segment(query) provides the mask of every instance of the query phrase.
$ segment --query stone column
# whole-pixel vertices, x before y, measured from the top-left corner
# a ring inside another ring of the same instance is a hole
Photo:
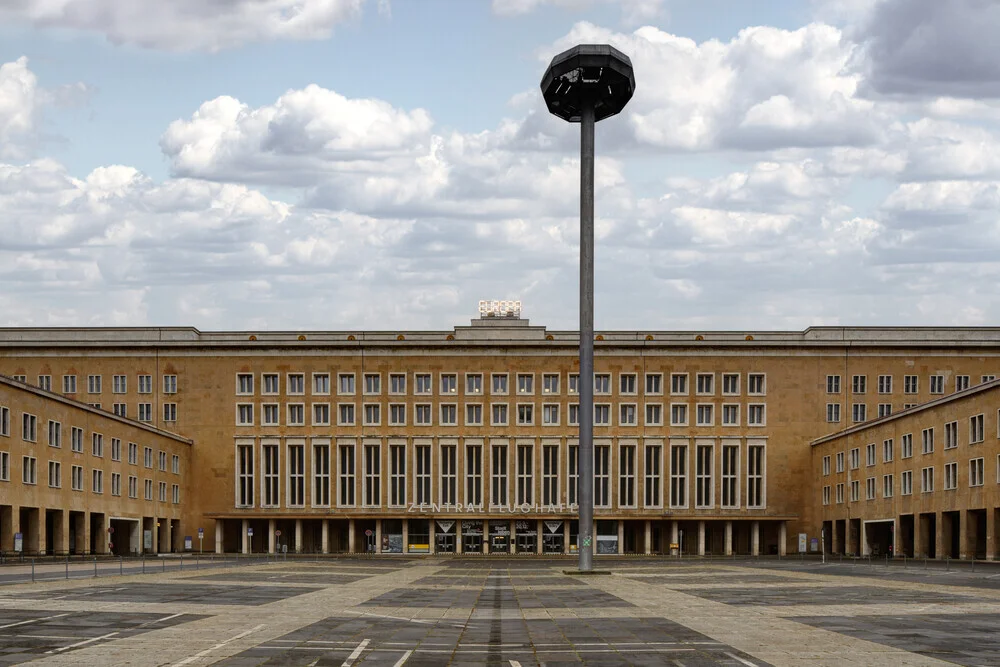
[[[509,547],[509,551],[512,555],[516,553],[516,520],[512,520],[509,522],[510,528]]]
[[[996,545],[995,545],[997,533],[997,519],[1000,518],[1000,510],[992,508],[987,508],[986,535],[986,560],[994,560],[996,557]]]
[[[966,560],[973,556],[975,552],[975,530],[971,525],[970,517],[975,516],[969,511],[960,511],[958,514],[960,523],[959,528],[959,559]],[[970,547],[970,538],[973,544]]]
[[[435,520],[433,517],[428,520],[428,554],[436,554],[436,541]]]
[[[730,520],[725,522],[724,543],[724,554],[730,557],[733,553],[733,522]]]
[[[754,520],[751,524],[751,556],[759,556],[760,552],[760,521]]]
[[[893,539],[892,552],[894,557],[898,557],[900,553],[902,544],[900,533],[900,520],[898,516],[894,519],[893,526]]]
[[[485,519],[483,521],[483,554],[489,554],[490,550],[489,527],[489,520]]]
[[[8,552],[12,552],[14,548],[14,537],[15,533],[19,532],[20,524],[19,516],[20,508],[18,505],[12,505],[2,511],[2,525],[0,525],[0,536],[2,536],[2,540],[0,540],[0,550]]]
[[[677,544],[677,549],[676,554],[679,555],[681,554],[681,547],[679,539],[680,532],[679,529],[679,523],[676,519],[671,522],[671,533],[670,544]],[[671,550],[671,555],[674,555],[672,548]]]
[[[218,555],[224,553],[224,525],[222,519],[215,519],[215,551]],[[142,530],[141,521],[140,523],[140,534]]]
[[[268,553],[272,554],[276,553],[276,532],[277,528],[275,519],[268,519]]]
[[[356,523],[355,519],[349,519],[348,532],[348,542],[347,553],[355,553],[357,549],[356,546]]]
[[[60,519],[60,531],[57,539],[58,543],[58,548],[61,554],[68,554],[70,550],[70,544],[69,540],[70,530],[70,513],[68,509],[62,509]],[[116,535],[114,539],[119,540],[127,539],[125,535]],[[127,545],[122,552],[128,554]]]
[[[463,523],[460,519],[455,521],[456,547],[456,554],[463,554],[463,530],[462,525]]]
[[[698,524],[697,547],[699,556],[705,556],[705,545],[706,541],[705,537],[706,528],[706,524],[704,520],[699,520]]]
[[[645,555],[652,555],[652,521],[647,519],[644,523],[644,551]]]
[[[943,512],[936,512],[934,515],[934,519],[936,523],[935,538],[935,558],[942,561],[945,557],[944,545],[946,544],[945,537],[945,516]]]
[[[922,558],[926,557],[926,537],[923,531],[923,524],[922,515],[918,513],[914,515],[913,546],[914,558]]]
[[[382,553],[382,519],[376,519],[375,524],[376,528],[375,529],[376,546],[375,553],[380,554]]]
[[[837,525],[837,521],[833,520],[831,523],[831,534],[829,537],[830,553],[840,553],[840,549]],[[919,514],[915,523],[915,533],[919,531]]]
[[[780,556],[785,556],[787,553],[787,521],[780,521],[779,524],[778,552]]]
[[[869,555],[870,551],[867,538],[867,532],[865,523],[863,520],[859,520],[859,533],[860,553],[863,557]]]
[[[402,519],[402,553],[409,553],[409,546],[408,523],[408,519]]]
[[[544,522],[542,520],[537,520],[536,524],[536,554],[541,555],[543,552]]]
[[[564,554],[570,554],[570,520],[564,519],[563,523],[564,541]]]
[[[162,550],[167,553],[172,553],[173,535],[173,525],[168,517],[163,520],[165,529],[162,534],[165,538],[165,544],[161,545]],[[104,521],[104,526],[101,549],[102,553],[107,553],[108,534],[107,530],[110,519],[106,513]]]
[[[48,546],[46,543],[46,509],[42,507],[37,508],[38,519],[36,523],[37,539],[37,549],[39,554],[42,555],[46,554]],[[105,538],[104,548],[106,548],[106,535]]]
[[[295,519],[295,553],[301,553],[303,550],[303,519]]]
[[[321,550],[322,554],[329,554],[330,550],[330,546],[329,519],[322,519],[321,546]]]
[[[251,543],[249,533],[249,519],[242,519],[242,553],[246,554],[250,552]],[[153,540],[154,544],[157,544],[156,533],[156,522],[154,518],[153,526],[154,534]]]
[[[624,552],[624,521],[618,519],[617,524],[617,532],[618,542],[617,553],[621,556]]]

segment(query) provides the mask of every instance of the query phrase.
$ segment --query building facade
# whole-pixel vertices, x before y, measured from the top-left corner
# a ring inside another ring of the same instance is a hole
[[[0,551],[30,554],[134,554],[151,551],[180,551],[184,547],[180,524],[188,493],[191,440],[117,416],[49,391],[46,380],[44,389],[0,375]],[[74,383],[88,380],[65,374],[58,379],[64,389],[75,395]]]
[[[576,536],[578,334],[531,326],[525,319],[483,317],[466,326],[438,332],[201,332],[189,328],[0,330],[0,373],[64,391],[64,395],[192,440],[189,496],[181,508],[184,533],[203,529],[218,551],[504,552],[573,553]],[[810,442],[824,435],[982,382],[1000,368],[1000,329],[818,328],[799,332],[602,332],[595,340],[595,516],[598,553],[781,553],[796,544],[795,534],[818,536],[821,519]],[[62,385],[68,376],[80,379],[77,386]]]
[[[893,415],[818,439],[812,444],[814,476],[821,482],[814,487],[814,504],[820,508],[820,518],[832,552],[868,555],[894,554],[920,558],[993,559],[997,552],[997,530],[1000,525],[1000,413],[1000,381],[992,380]]]

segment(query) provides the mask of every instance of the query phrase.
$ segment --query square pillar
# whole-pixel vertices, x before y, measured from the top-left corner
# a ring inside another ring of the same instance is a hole
[[[644,523],[644,555],[651,555],[652,551],[652,521],[647,519]]]
[[[48,546],[46,543],[46,525],[47,521],[46,510],[43,506],[37,509],[38,519],[36,522],[37,542],[38,555],[46,555]],[[104,540],[104,546],[106,549],[106,540]]]
[[[456,554],[463,554],[463,530],[462,526],[463,522],[459,519],[460,520],[456,520],[455,531],[456,529]]]
[[[303,549],[303,519],[295,519],[295,553],[302,553]]]
[[[483,553],[488,555],[490,551],[489,524],[489,520],[485,519],[483,521]]]
[[[568,555],[570,554],[570,520],[565,518],[563,522],[564,542],[564,553]]]
[[[70,544],[69,540],[70,532],[70,513],[68,509],[63,509],[60,514],[59,527],[59,532],[56,538],[57,542],[57,548],[61,554],[68,554],[70,550]],[[116,539],[122,540],[127,538],[123,535],[121,536],[116,536]]]
[[[408,525],[408,519],[402,519],[402,542],[403,546],[402,551],[404,553],[409,553]]]
[[[778,551],[779,556],[785,556],[787,553],[787,521],[779,521],[779,528]]]
[[[380,554],[382,553],[382,523],[381,519],[376,519],[375,523],[376,527],[375,529],[376,535],[376,548],[375,553]]]
[[[330,544],[329,523],[329,519],[322,519],[321,546],[321,550],[322,554],[328,554],[330,551]]]
[[[249,533],[249,519],[242,519],[242,553],[246,554],[251,552],[251,539]],[[156,543],[156,523],[154,519],[153,529],[154,531],[154,537],[153,539],[155,545]]]
[[[680,534],[679,527],[679,523],[676,519],[671,522],[671,533],[670,544],[676,544],[677,546],[676,554],[673,553],[670,555],[676,555],[680,556],[681,552],[681,548],[679,536]],[[672,547],[671,550],[673,552]]]
[[[277,528],[275,519],[268,519],[268,553],[272,554],[276,553],[276,532]]]
[[[987,508],[986,535],[986,560],[995,560],[996,556],[996,551],[997,525],[1000,520],[1000,509]]]
[[[624,552],[624,520],[617,520],[617,531],[618,543],[617,551],[618,555],[622,555]]]
[[[432,555],[436,553],[436,519],[432,517],[428,519],[429,533],[428,553]]]
[[[859,531],[860,553],[861,555],[866,556],[870,554],[867,536],[867,531],[865,522],[863,520],[859,520]]]
[[[840,547],[837,526],[837,520],[831,520],[831,535],[829,540],[831,553],[840,553]],[[919,514],[917,517],[915,524],[915,533],[919,532]],[[915,542],[916,544],[916,537],[914,537]]]
[[[729,556],[733,555],[733,523],[731,520],[725,522],[724,535],[724,555]]]
[[[755,520],[751,522],[751,556],[760,556],[760,525],[759,521]]]
[[[975,552],[975,541],[974,514],[970,511],[966,510],[958,513],[960,525],[959,526],[959,559],[966,560],[974,556]],[[970,539],[972,543],[970,546]]]
[[[698,523],[698,556],[705,556],[705,536],[706,524],[704,520],[700,520]]]
[[[536,554],[541,555],[543,552],[543,547],[544,525],[542,520],[538,520],[536,523]]]
[[[508,523],[510,523],[510,528],[509,551],[512,555],[516,553],[516,521],[512,520]]]
[[[945,516],[944,512],[938,512],[933,515],[935,523],[935,558],[942,561],[945,557],[945,544],[951,544],[945,541]]]
[[[916,513],[914,517],[913,544],[913,552],[915,558],[922,558],[926,557],[926,537],[924,531],[924,520],[922,514]]]
[[[894,518],[893,527],[893,537],[892,552],[893,556],[897,556],[901,553],[902,547],[902,538],[900,534],[900,528],[901,522],[898,516]]]
[[[82,539],[82,544],[80,549],[78,549],[78,553],[83,554],[88,554],[91,550],[91,517],[89,512],[82,512],[82,518],[83,530],[78,532],[78,541]],[[156,544],[154,531],[154,548]]]
[[[0,509],[0,550],[7,552],[12,552],[14,548],[14,536],[20,529],[20,507],[17,505],[12,505]]]
[[[218,555],[224,553],[224,525],[222,519],[215,519],[215,551]],[[142,530],[142,526],[140,524],[140,531]]]
[[[350,553],[356,553],[356,523],[355,519],[349,519],[348,526],[348,546],[347,551]]]

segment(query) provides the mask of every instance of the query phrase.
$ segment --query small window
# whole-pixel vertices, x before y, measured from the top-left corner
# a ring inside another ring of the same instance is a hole
[[[508,392],[508,378],[507,374],[492,374],[491,393],[497,395],[506,395]]]
[[[517,424],[520,426],[530,426],[534,424],[534,404],[517,404]]]
[[[177,394],[177,375],[163,375],[163,392],[166,394]]]
[[[469,426],[483,426],[483,408],[482,404],[466,404],[466,417],[465,424]]]
[[[543,404],[543,425],[548,426],[558,426],[560,423],[560,404]]]
[[[852,378],[852,393],[857,394],[862,394],[866,393],[867,376],[863,375],[854,375]]]
[[[601,374],[594,374],[594,394],[599,395],[607,395],[611,393],[610,382],[611,382],[611,378],[610,374],[601,373]]]
[[[414,375],[415,379],[415,393],[419,395],[427,395],[431,394],[433,390],[432,385],[432,375],[428,373],[419,373]]]
[[[840,394],[840,389],[841,377],[838,375],[828,375],[827,378],[826,388],[827,393],[832,394]]]
[[[622,426],[637,426],[637,406],[634,404],[619,404],[619,424]]]
[[[254,422],[253,417],[253,404],[237,404],[237,424],[242,426],[253,425]]]
[[[594,426],[611,426],[610,405],[606,404],[594,404]]]
[[[914,394],[918,393],[919,388],[918,375],[904,375],[904,394]]]
[[[389,405],[389,425],[394,426],[405,426],[407,422],[406,415],[407,405],[402,403],[393,403]]]
[[[956,385],[955,390],[957,392],[969,389],[970,383],[970,375],[956,375],[955,380]]]
[[[748,395],[764,395],[766,392],[766,376],[761,373],[752,373],[748,375]]]
[[[453,395],[457,394],[457,374],[441,374],[440,377],[441,395]]]
[[[377,403],[368,403],[363,405],[364,419],[364,425],[371,426],[376,426],[381,424],[381,405]]]
[[[686,395],[688,392],[687,385],[688,375],[686,374],[675,373],[671,375],[671,394],[676,395]]]
[[[722,426],[740,426],[740,406],[737,404],[723,404],[722,409]]]
[[[483,378],[482,374],[475,373],[477,374],[466,374],[466,395],[481,395],[483,392]]]
[[[381,394],[381,374],[377,373],[364,373],[364,393],[367,395],[377,395]]]
[[[288,395],[305,395],[305,376],[301,373],[291,373],[287,375],[287,381],[286,390]]]
[[[976,444],[984,441],[984,415],[980,414],[970,418],[969,423],[969,440],[970,444]]]
[[[323,426],[330,425],[331,422],[330,407],[329,403],[312,403],[312,421],[313,425]],[[290,425],[294,425],[296,424],[290,421]],[[300,404],[299,404],[300,408],[304,407]],[[299,416],[298,410],[296,416]]]
[[[407,390],[406,383],[406,374],[402,373],[393,373],[389,375],[390,384],[389,387],[389,393],[392,395],[405,395]]]
[[[151,394],[153,385],[151,375],[138,375],[138,393],[143,394]],[[251,391],[248,393],[252,393],[252,384],[251,383]]]
[[[700,373],[696,375],[697,388],[696,386],[697,394],[704,395],[710,395],[714,393],[714,374],[704,373]]]
[[[330,395],[330,375],[327,373],[314,373],[312,377],[313,381],[313,394],[318,395]],[[302,393],[291,391],[291,382],[289,393]]]
[[[458,426],[457,411],[457,404],[440,404],[440,424],[443,426]]]
[[[252,395],[254,392],[254,375],[247,373],[237,374],[237,395]]]
[[[722,377],[723,381],[723,387],[722,394],[731,396],[740,394],[740,375],[737,373],[724,373]]]
[[[647,403],[645,407],[645,424],[648,426],[663,426],[662,404],[656,403]]]
[[[696,407],[696,424],[699,426],[712,426],[714,423],[714,413],[712,404],[698,404]]]
[[[984,458],[971,459],[969,463],[969,483],[970,487],[984,486]]]
[[[415,424],[419,426],[428,426],[432,425],[432,406],[429,404],[417,404],[415,407]]]
[[[633,373],[623,373],[619,375],[619,394],[632,395],[637,394],[637,376]]]
[[[892,375],[878,375],[878,394],[892,394]]]
[[[663,375],[660,373],[647,373],[645,376],[645,393],[649,395],[658,395],[662,394],[663,388],[662,389]]]
[[[867,418],[867,406],[863,403],[856,403],[852,405],[852,421],[855,423],[865,422]]]
[[[269,373],[267,374],[262,374],[263,389],[261,394],[270,395],[275,395],[279,394],[279,375],[274,373]]]
[[[841,419],[841,405],[832,403],[826,405],[826,415],[827,413],[826,421],[829,423],[839,423]]]
[[[688,406],[685,404],[671,404],[671,426],[686,426],[688,422],[687,412]]]
[[[177,422],[177,403],[163,403],[163,422]]]
[[[560,391],[559,382],[560,378],[559,374],[543,374],[542,378],[543,380],[543,394],[550,395],[558,395]]]
[[[279,405],[276,403],[267,403],[261,405],[262,413],[261,423],[265,426],[275,426],[279,425]]]
[[[77,393],[77,375],[63,375],[63,394],[73,394]]]
[[[930,394],[944,394],[944,375],[931,375],[930,378]]]
[[[945,478],[944,489],[947,490],[952,490],[957,489],[957,462],[949,462],[944,465]]]
[[[152,411],[152,403],[138,403],[138,421],[143,422],[153,422]]]
[[[355,382],[355,375],[352,373],[346,373],[338,375],[338,393],[341,395],[352,395],[356,393]]]
[[[530,395],[534,393],[534,388],[533,384],[534,376],[531,374],[517,374],[517,393],[521,395]]]
[[[568,375],[568,392],[571,396],[579,393],[579,374],[574,374],[572,373]]]
[[[766,425],[766,406],[763,404],[748,404],[748,417],[747,424],[750,426],[762,426]]]
[[[98,394],[102,393],[102,375],[88,375],[88,393],[93,394]]]
[[[491,424],[496,426],[497,425],[503,426],[508,424],[508,408],[507,404],[492,404],[491,409]]]
[[[40,375],[38,378],[38,387],[45,391],[51,391],[51,375]]]
[[[350,403],[343,403],[338,405],[338,425],[349,426],[353,426],[355,423],[355,405]]]

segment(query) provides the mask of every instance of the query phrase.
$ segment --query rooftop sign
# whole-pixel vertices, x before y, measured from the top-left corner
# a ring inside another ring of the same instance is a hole
[[[521,314],[521,304],[520,300],[479,300],[479,314],[481,318],[501,317],[520,318]]]

